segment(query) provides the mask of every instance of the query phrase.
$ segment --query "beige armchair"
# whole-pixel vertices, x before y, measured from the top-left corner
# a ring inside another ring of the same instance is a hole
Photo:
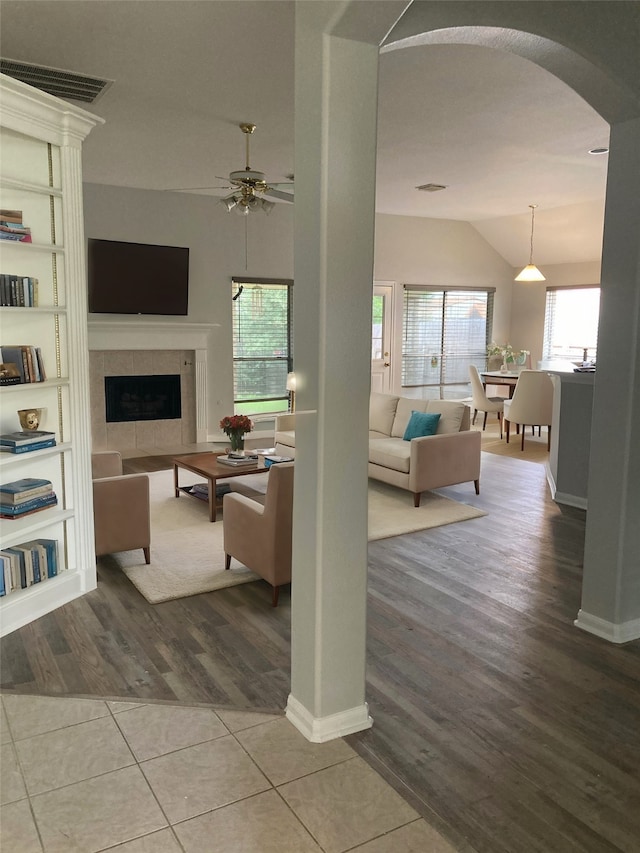
[[[150,564],[150,526],[149,479],[146,474],[123,475],[121,453],[114,451],[92,453],[93,500],[94,505],[95,549],[96,556],[141,548],[144,552],[145,562]]]
[[[234,492],[223,495],[223,530],[225,559],[225,569],[229,569],[232,556],[273,586],[272,605],[277,606],[280,586],[291,581],[292,527],[294,463],[277,463],[269,469],[268,480],[264,505],[244,495]]]

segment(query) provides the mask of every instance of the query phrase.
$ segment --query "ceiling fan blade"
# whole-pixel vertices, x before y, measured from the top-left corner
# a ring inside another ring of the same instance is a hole
[[[274,189],[270,184],[262,193],[265,197],[269,197],[274,198],[291,203],[294,203],[294,197],[293,193],[285,192],[278,189]]]
[[[201,186],[197,187],[169,188],[165,188],[165,191],[180,192],[201,192],[213,190],[222,190],[229,191],[235,188],[229,184],[222,186]]]

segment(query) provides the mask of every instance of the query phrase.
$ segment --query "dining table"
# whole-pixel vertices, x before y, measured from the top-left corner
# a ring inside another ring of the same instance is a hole
[[[480,372],[481,381],[486,392],[487,385],[504,385],[508,386],[509,400],[513,397],[519,374],[518,372],[503,372],[499,370],[497,371],[488,371]]]

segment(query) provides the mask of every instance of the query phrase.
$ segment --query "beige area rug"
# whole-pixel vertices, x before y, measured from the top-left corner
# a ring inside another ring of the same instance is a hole
[[[214,523],[208,522],[208,504],[183,494],[178,500],[173,496],[173,470],[150,472],[151,520],[151,565],[145,565],[141,549],[99,558],[99,563],[119,567],[149,603],[153,604],[207,592],[260,579],[234,559],[228,572],[224,570],[223,525],[221,520]],[[412,494],[383,484],[369,481],[369,541],[431,528],[479,517],[486,514],[475,508],[432,493],[423,494],[420,508],[414,508]]]

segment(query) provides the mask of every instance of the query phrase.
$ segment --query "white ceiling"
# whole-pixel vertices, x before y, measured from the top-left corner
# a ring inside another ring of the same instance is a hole
[[[252,138],[252,166],[265,172],[269,180],[280,183],[293,171],[294,3],[277,0],[147,0],[135,3],[110,0],[2,0],[1,56],[114,80],[109,89],[88,109],[106,119],[106,124],[92,132],[84,147],[84,179],[89,182],[160,190],[221,185],[216,177],[244,167],[244,138],[237,124],[252,121],[258,127]],[[608,124],[564,84],[529,61],[498,50],[468,45],[425,45],[381,54],[380,67],[377,195],[377,212],[469,221],[513,267],[528,262],[530,222],[529,204],[536,204],[535,261],[539,265],[599,260],[603,224],[607,155],[591,156],[588,149],[608,145]],[[448,186],[439,193],[417,192],[415,186],[432,182]]]

